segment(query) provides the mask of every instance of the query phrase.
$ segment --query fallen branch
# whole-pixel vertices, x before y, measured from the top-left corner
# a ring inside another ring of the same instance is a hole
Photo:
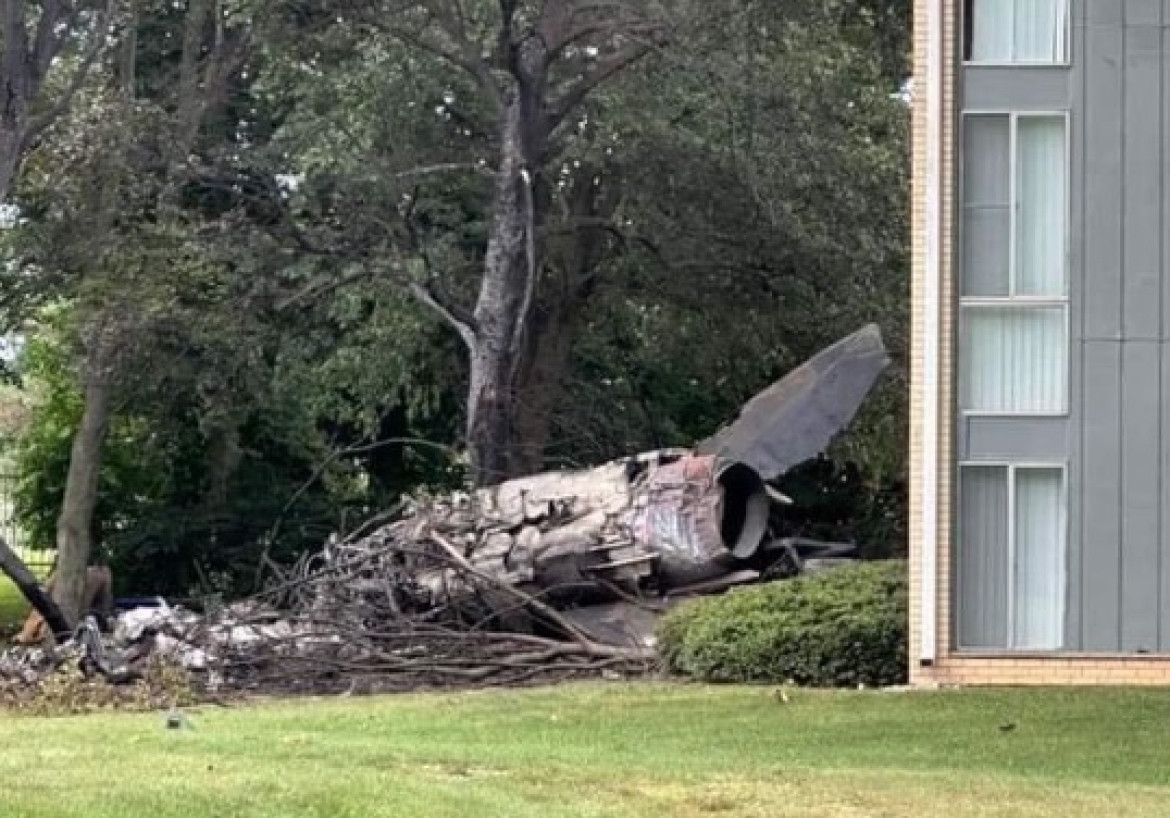
[[[513,586],[499,581],[478,570],[447,541],[437,533],[431,532],[429,538],[438,545],[468,574],[517,600],[569,637],[590,656],[598,657],[639,658],[649,658],[645,653],[599,644],[545,603]]]
[[[36,578],[19,557],[9,546],[2,536],[0,539],[0,569],[9,577],[32,606],[44,618],[57,640],[69,639],[72,629],[67,619],[48,593],[42,589]]]

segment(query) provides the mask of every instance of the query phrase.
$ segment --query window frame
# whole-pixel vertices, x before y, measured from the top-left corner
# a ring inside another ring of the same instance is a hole
[[[1008,60],[976,60],[970,56],[973,52],[973,33],[974,4],[980,0],[962,0],[959,24],[960,30],[959,46],[961,50],[963,67],[980,68],[1018,68],[1027,69],[1046,68],[1069,69],[1072,64],[1072,37],[1073,29],[1072,20],[1074,0],[1063,0],[1065,7],[1063,54],[1058,60],[1046,61],[1012,59]],[[1011,51],[1016,51],[1015,28],[1013,23]],[[1013,12],[1015,8],[1017,0],[1013,0]]]
[[[1063,312],[1065,345],[1065,380],[1060,407],[1048,412],[971,409],[963,406],[960,400],[955,401],[963,417],[1016,418],[1060,418],[1069,416],[1071,400],[1071,373],[1072,203],[1071,188],[1073,167],[1071,121],[1070,110],[1031,109],[963,109],[959,116],[959,144],[956,187],[956,207],[958,240],[956,258],[959,332],[956,337],[961,339],[964,313],[969,309],[992,308],[1058,308]],[[1018,120],[1027,118],[1060,119],[1064,127],[1064,233],[1061,251],[1064,270],[1064,294],[1059,296],[1014,294],[1017,286],[1018,134]],[[983,116],[1006,117],[1008,121],[1009,215],[1008,294],[1003,296],[965,296],[964,246],[967,236],[964,228],[966,205],[966,177],[965,173],[967,118]],[[962,349],[957,349],[958,377],[956,381],[956,392],[962,378]]]
[[[1058,653],[1067,649],[1067,622],[1069,607],[1070,524],[1069,469],[1068,461],[1046,461],[995,459],[967,459],[958,462],[956,486],[957,508],[961,508],[964,470],[972,468],[996,468],[1005,470],[1007,483],[1006,558],[1008,569],[1006,595],[1006,645],[1002,647],[965,647],[960,642],[962,615],[959,593],[961,581],[953,582],[952,604],[954,608],[952,635],[955,650],[960,653],[985,654],[991,652],[1020,653]],[[1019,647],[1015,645],[1017,564],[1016,476],[1018,471],[1054,471],[1060,473],[1060,518],[1058,526],[1061,535],[1060,570],[1057,577],[1058,585],[1062,590],[1059,599],[1060,646],[1055,648]],[[957,514],[955,518],[955,534],[958,547],[962,547],[962,516]],[[958,560],[953,563],[958,572]]]

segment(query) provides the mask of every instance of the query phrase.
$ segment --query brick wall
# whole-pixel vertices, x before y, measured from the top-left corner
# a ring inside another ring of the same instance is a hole
[[[928,14],[931,3],[942,3],[948,10],[944,23],[945,55],[944,110],[954,109],[956,16],[957,3],[940,0],[915,0],[914,57],[915,72],[913,122],[912,261],[911,412],[910,541],[911,633],[912,681],[930,683],[933,675],[918,667],[919,624],[921,615],[919,600],[922,535],[922,459],[931,454],[939,458],[938,513],[939,539],[938,613],[939,655],[946,655],[949,630],[949,577],[951,469],[952,423],[940,423],[939,452],[924,452],[921,429],[924,416],[923,370],[924,330],[923,289],[926,273],[925,247],[926,231],[926,185],[928,26]],[[943,118],[943,233],[940,252],[943,302],[950,303],[953,286],[953,185],[955,116]],[[940,354],[940,411],[943,418],[953,417],[953,390],[948,387],[953,377],[953,310],[944,310],[940,323],[942,346]]]
[[[1004,657],[986,656],[944,656],[934,668],[924,669],[913,668],[914,683],[923,686],[950,685],[1163,685],[1170,684],[1170,657],[1127,655],[1111,656],[1101,655],[1021,656]]]

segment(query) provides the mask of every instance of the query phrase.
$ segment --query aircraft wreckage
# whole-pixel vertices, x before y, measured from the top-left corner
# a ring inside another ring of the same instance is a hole
[[[771,576],[796,573],[806,558],[823,559],[841,555],[845,547],[783,537],[782,506],[788,501],[767,484],[793,467],[819,454],[852,419],[888,361],[878,328],[869,326],[826,349],[749,402],[735,421],[691,450],[656,451],[618,460],[593,469],[546,473],[511,480],[494,487],[424,502],[402,521],[385,529],[384,536],[410,543],[422,543],[463,556],[467,565],[438,565],[406,553],[394,604],[417,611],[491,604],[480,596],[482,576],[516,588],[562,610],[564,617],[604,643],[647,644],[653,630],[644,600],[664,604],[679,597],[716,592]],[[514,602],[501,600],[502,608],[515,607]]]
[[[89,662],[107,677],[132,677],[134,660],[160,652],[211,675],[215,684],[241,688],[329,689],[378,678],[377,689],[468,683],[509,683],[561,673],[566,676],[651,661],[656,618],[676,600],[799,573],[810,563],[850,557],[851,547],[787,538],[784,532],[784,497],[768,483],[821,452],[849,424],[889,361],[878,328],[870,325],[827,348],[747,403],[736,420],[693,449],[649,452],[584,470],[541,473],[470,492],[414,498],[398,520],[330,543],[278,577],[262,596],[204,616],[166,607],[126,612],[115,626],[112,646]]]

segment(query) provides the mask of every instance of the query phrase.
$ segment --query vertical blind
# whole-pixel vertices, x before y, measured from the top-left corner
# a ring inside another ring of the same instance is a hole
[[[966,466],[961,471],[959,485],[959,534],[957,543],[956,566],[957,593],[956,598],[957,639],[960,648],[1007,648],[1009,643],[1008,626],[1009,601],[1008,532],[1009,511],[1007,469],[1002,466]]]
[[[1015,294],[1030,296],[1063,296],[1067,289],[1065,281],[1066,267],[1065,261],[1067,200],[1066,181],[1067,174],[1066,123],[1064,118],[1030,116],[1017,118],[1017,170],[1016,174],[1017,217]]]
[[[1063,474],[1057,469],[1016,469],[1015,476],[1013,647],[1024,649],[1056,649],[1062,646],[1065,560]]]
[[[967,52],[970,60],[978,62],[1013,63],[1019,62],[1044,63],[1064,62],[1067,58],[1068,24],[1068,0],[969,0]]]
[[[962,308],[960,342],[960,400],[963,411],[1005,414],[1060,414],[1066,411],[1068,378],[1067,281],[1067,125],[1064,116],[995,114],[965,116],[963,140]]]
[[[1068,363],[1067,325],[1064,308],[1060,306],[969,306],[962,309],[960,404],[965,410],[999,414],[1025,414],[1038,415],[1063,413],[1066,402]]]

